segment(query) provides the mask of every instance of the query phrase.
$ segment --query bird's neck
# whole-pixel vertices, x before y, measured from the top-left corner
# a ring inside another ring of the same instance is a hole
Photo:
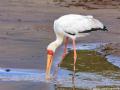
[[[51,51],[55,52],[56,48],[60,46],[62,44],[64,36],[60,35],[56,35],[56,40],[49,44],[47,48],[47,50],[53,50]]]

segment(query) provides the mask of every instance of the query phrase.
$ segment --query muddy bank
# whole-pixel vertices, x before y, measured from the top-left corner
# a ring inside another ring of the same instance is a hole
[[[63,7],[69,7],[67,8],[72,7],[79,7],[90,10],[95,9],[113,9],[120,8],[120,6],[119,8],[120,2],[117,0],[53,0],[53,3],[58,6]]]
[[[116,56],[120,56],[120,43],[109,43],[100,47],[101,51],[104,52],[104,55],[110,55],[111,54]]]

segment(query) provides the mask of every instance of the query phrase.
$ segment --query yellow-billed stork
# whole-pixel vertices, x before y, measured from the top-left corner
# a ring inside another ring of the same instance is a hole
[[[54,31],[56,35],[56,40],[48,45],[47,50],[47,59],[46,74],[46,78],[47,80],[50,79],[50,72],[53,59],[53,56],[56,49],[58,47],[62,44],[64,38],[65,36],[65,46],[63,56],[62,58],[64,58],[65,54],[66,56],[66,52],[67,46],[68,38],[71,38],[73,42],[74,56],[74,71],[75,69],[75,65],[77,56],[76,52],[76,48],[75,39],[78,37],[84,37],[88,35],[89,35],[90,32],[100,30],[104,31],[108,31],[106,27],[104,26],[102,22],[101,22],[97,19],[96,19],[91,15],[81,15],[73,14],[70,14],[62,16],[54,21]]]

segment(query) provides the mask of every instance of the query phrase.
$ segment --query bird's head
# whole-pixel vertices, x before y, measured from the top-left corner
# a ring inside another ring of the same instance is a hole
[[[50,43],[47,48],[47,61],[49,61],[53,62],[51,60],[53,59],[54,51],[55,53],[56,45],[54,43]],[[47,62],[47,63],[48,63],[49,62]]]

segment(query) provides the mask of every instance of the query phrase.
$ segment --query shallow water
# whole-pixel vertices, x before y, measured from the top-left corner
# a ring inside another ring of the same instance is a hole
[[[75,74],[75,76],[74,85],[72,82],[68,82],[61,85],[60,87],[73,87],[71,86],[82,89],[92,89],[97,87],[101,88],[99,87],[105,87],[109,89],[110,86],[110,89],[115,88],[119,86],[120,86],[120,72],[118,71],[105,71],[101,72],[97,71],[99,72],[79,72]],[[76,46],[78,50],[94,50],[98,48],[102,45],[105,45],[105,43],[90,43],[84,44],[84,43],[82,44],[77,44]],[[106,56],[108,62],[109,62],[115,66],[117,66],[119,70],[120,68],[120,57],[115,56],[111,55],[107,55],[109,56]],[[72,72],[71,73],[66,70],[68,72],[63,72],[65,75],[66,73],[66,78],[64,79],[68,78],[71,78],[72,76],[72,74],[71,76]],[[69,45],[68,47],[71,51],[72,49],[72,45]],[[60,73],[61,71],[62,73],[63,68],[60,68],[59,71]],[[58,55],[59,57],[60,59],[60,55]],[[71,88],[71,90],[73,89],[73,90],[75,89]],[[67,76],[68,75],[69,73],[69,76]],[[66,90],[68,89],[63,89]],[[65,76],[64,74],[63,76]],[[68,80],[64,80],[66,81]],[[120,87],[119,88],[120,90]]]
[[[77,88],[76,90],[90,89],[101,87],[112,88],[119,88],[120,90],[120,72],[112,72],[108,71],[104,72],[79,72],[75,73],[74,80],[73,82],[73,72],[68,70],[62,69],[64,68],[59,68],[58,70],[57,79],[55,79],[48,81],[45,80],[45,72],[43,71],[27,69],[18,69],[8,68],[10,69],[5,68],[1,68],[0,71],[0,80],[3,81],[25,81],[36,82],[40,82],[53,83],[55,86],[55,90],[71,90],[75,90]],[[86,50],[93,50],[99,47],[100,47],[101,43],[90,43],[86,44],[77,44],[77,49]],[[105,58],[108,58],[108,62],[109,62],[118,67],[119,69],[120,67],[120,57],[112,56],[114,55],[110,55]],[[54,72],[54,69],[56,65],[61,59],[62,49],[60,49],[58,53],[56,53],[53,67],[52,72]],[[72,46],[70,45],[67,47],[70,49],[72,49]],[[63,48],[62,46],[61,48]]]

